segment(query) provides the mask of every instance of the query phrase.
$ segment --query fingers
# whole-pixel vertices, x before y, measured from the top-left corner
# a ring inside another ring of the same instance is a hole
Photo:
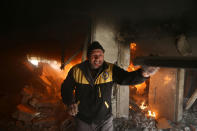
[[[73,104],[69,106],[68,107],[68,111],[69,115],[74,116],[78,113],[78,105],[77,104]]]
[[[143,71],[142,74],[144,77],[148,77],[155,74],[160,68],[158,67],[154,67],[150,66],[148,67],[147,65],[146,67],[142,67]]]

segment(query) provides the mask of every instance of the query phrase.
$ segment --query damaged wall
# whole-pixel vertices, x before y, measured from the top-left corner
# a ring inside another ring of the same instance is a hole
[[[105,59],[110,62],[113,62],[117,59],[117,64],[125,69],[128,67],[125,61],[129,61],[128,57],[126,54],[128,48],[129,50],[129,44],[134,41],[137,45],[136,49],[135,56],[147,56],[151,55],[168,56],[183,56],[177,44],[177,41],[181,34],[185,31],[183,27],[178,23],[171,28],[171,24],[152,24],[148,23],[140,24],[135,24],[130,21],[126,21],[126,24],[118,19],[114,18],[108,19],[103,20],[98,17],[96,20],[96,27],[94,27],[94,40],[98,40],[106,48]],[[151,108],[159,114],[158,117],[165,117],[170,120],[174,121],[178,121],[182,119],[183,107],[183,96],[184,80],[185,79],[181,78],[183,84],[176,84],[180,82],[178,69],[173,69],[167,68],[164,72],[166,73],[161,73],[163,69],[157,73],[159,74],[150,78],[150,83],[149,102]],[[128,101],[127,96],[125,89],[129,89],[128,87],[122,88],[122,93],[118,92],[117,105],[112,108],[116,110],[116,116],[126,116],[127,105]],[[185,33],[185,41],[186,46],[181,47],[183,48],[189,48],[189,56],[197,56],[196,51],[197,49],[195,43],[195,33],[191,33],[190,31],[187,33]],[[172,74],[170,81],[174,81],[169,84],[165,84],[165,74]],[[124,45],[117,40],[123,40],[120,42],[126,43],[127,46],[124,50]],[[111,55],[111,47],[113,47],[114,53],[116,55]],[[125,104],[118,105],[118,101]],[[117,57],[117,54],[121,54],[122,57],[119,56]],[[157,86],[157,90],[155,90],[155,86]],[[177,30],[174,29],[177,25]],[[153,78],[160,78],[160,80],[156,79]],[[186,73],[182,73],[183,76]],[[154,94],[157,94],[155,98]],[[121,112],[125,112],[122,115]],[[184,49],[182,50],[188,50]],[[120,51],[123,50],[123,52]],[[109,50],[110,54],[108,52]]]
[[[141,1],[136,0],[129,2],[114,2],[114,5],[110,2],[100,2],[96,3],[90,2],[86,3],[73,1],[73,2],[64,1],[60,2],[40,1],[20,1],[3,1],[1,12],[2,17],[0,35],[0,41],[6,48],[2,46],[1,57],[3,61],[1,64],[1,76],[2,84],[0,97],[2,107],[7,107],[8,110],[2,109],[0,115],[2,119],[11,114],[16,107],[15,107],[20,101],[20,97],[18,94],[23,87],[24,87],[25,79],[32,76],[27,71],[23,69],[22,63],[25,58],[26,53],[40,54],[46,57],[54,58],[60,60],[61,52],[61,47],[65,42],[66,53],[66,59],[73,55],[78,48],[80,46],[84,43],[90,18],[93,13],[95,18],[99,15],[107,21],[101,24],[101,28],[99,29],[100,35],[95,38],[104,44],[104,48],[106,48],[105,59],[113,63],[119,59],[118,50],[118,45],[115,40],[116,34],[122,26],[121,22],[128,21],[129,27],[126,32],[130,32],[126,42],[136,42],[137,45],[136,56],[146,56],[151,54],[155,54],[163,56],[179,56],[175,42],[178,33],[185,33],[185,34],[192,49],[192,55],[197,56],[197,43],[196,12],[196,1],[192,0],[166,0],[162,2],[155,0],[141,2]],[[179,23],[183,21],[183,25]],[[112,44],[109,47],[108,43]],[[109,15],[103,15],[107,13]]]

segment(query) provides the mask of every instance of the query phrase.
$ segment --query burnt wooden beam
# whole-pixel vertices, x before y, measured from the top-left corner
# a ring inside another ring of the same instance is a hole
[[[186,110],[190,109],[190,108],[193,104],[195,101],[196,99],[197,101],[197,88],[195,91],[189,99],[186,105],[186,109],[185,107]]]
[[[139,65],[154,66],[161,67],[178,68],[196,68],[197,70],[197,57],[181,56],[144,56],[142,57],[137,57],[133,60],[133,64],[135,65]]]

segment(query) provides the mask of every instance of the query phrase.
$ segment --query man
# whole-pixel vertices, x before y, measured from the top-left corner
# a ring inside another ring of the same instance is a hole
[[[154,74],[157,70],[157,68],[151,67],[145,69],[145,70],[141,69],[132,72],[128,72],[115,65],[104,61],[104,53],[105,51],[98,41],[94,41],[88,48],[87,54],[88,60],[79,64],[75,65],[69,72],[67,76],[62,85],[61,92],[63,102],[67,105],[68,109],[68,113],[73,116],[75,116],[76,124],[76,131],[111,131],[113,130],[111,101],[111,97],[112,85],[115,83],[123,85],[133,85],[141,83],[147,79],[150,75]]]

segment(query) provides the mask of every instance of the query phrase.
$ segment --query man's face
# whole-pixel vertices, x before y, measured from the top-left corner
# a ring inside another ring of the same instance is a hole
[[[104,54],[102,50],[100,49],[96,49],[92,51],[90,55],[89,59],[91,66],[92,69],[97,69],[102,66],[102,65],[104,61]]]

